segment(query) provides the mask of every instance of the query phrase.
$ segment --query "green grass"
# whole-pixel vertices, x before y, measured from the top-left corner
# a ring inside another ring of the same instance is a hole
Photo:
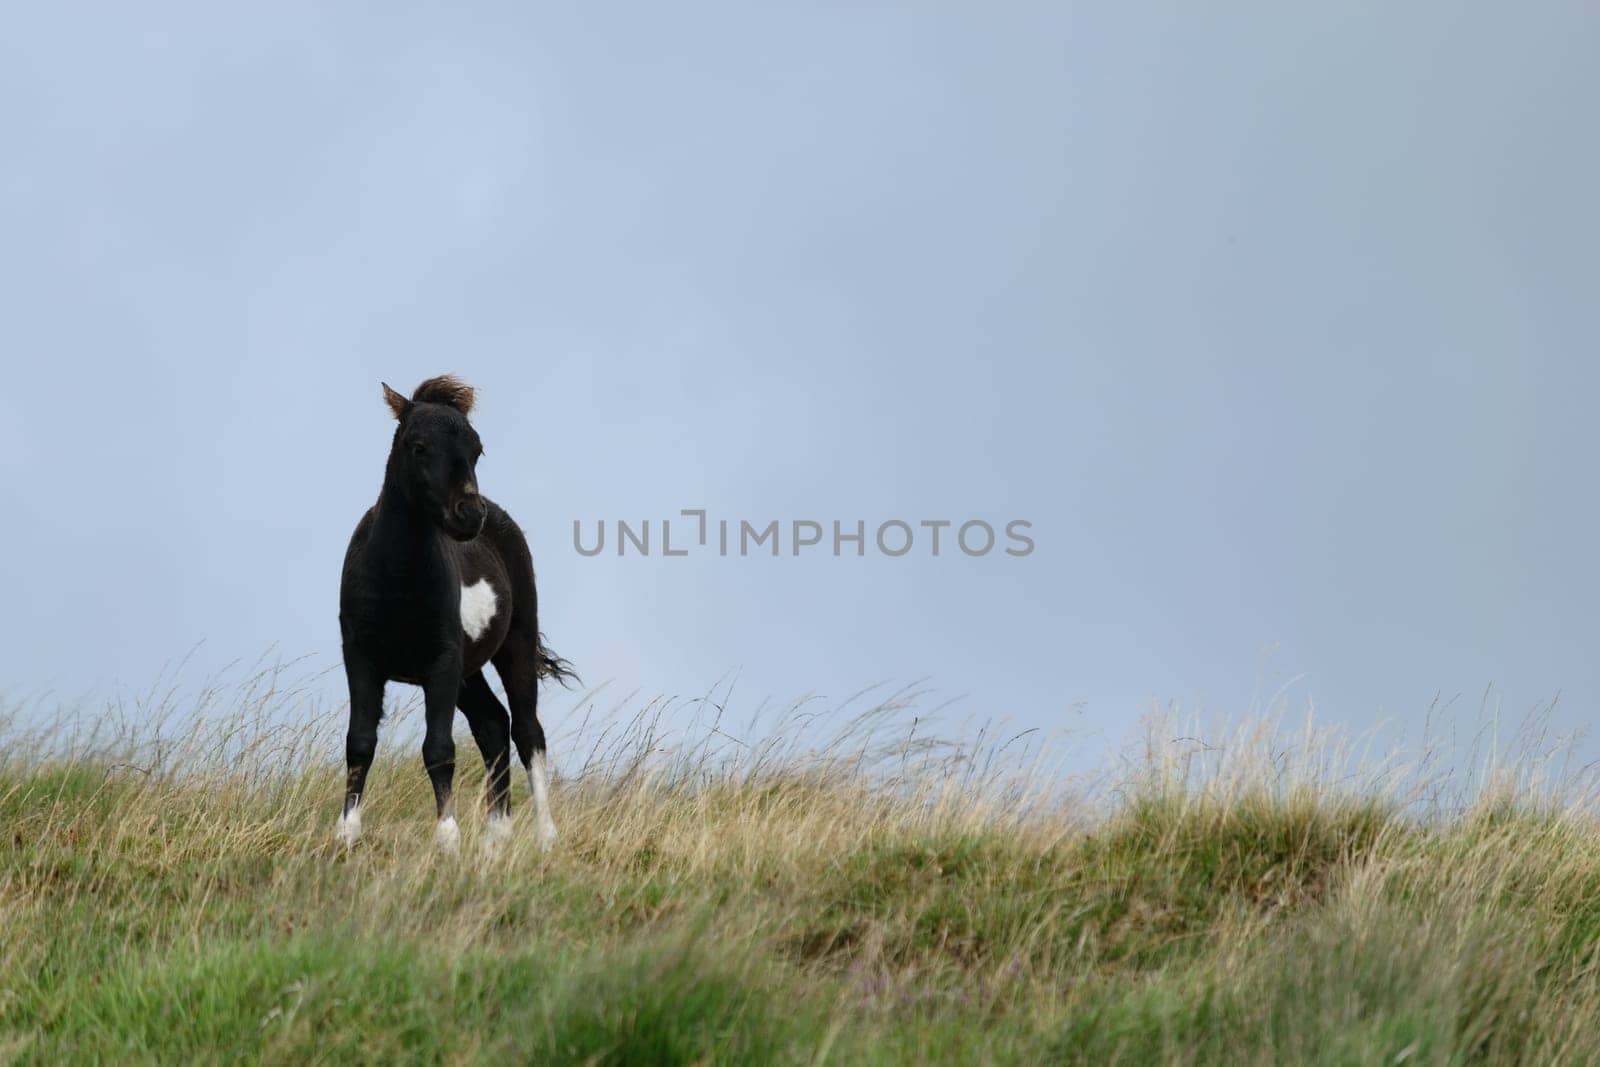
[[[0,1063],[924,1063],[1454,1064],[1600,1061],[1600,827],[1583,808],[1496,798],[1447,819],[1374,786],[1334,785],[1312,763],[1288,776],[1276,756],[1195,771],[1152,763],[1106,790],[1111,802],[1033,798],[993,776],[951,787],[950,760],[903,761],[891,783],[860,760],[828,763],[792,755],[721,763],[633,738],[634,755],[558,781],[554,798],[563,841],[547,855],[524,840],[492,861],[477,849],[476,776],[462,759],[463,855],[443,858],[431,850],[431,796],[414,758],[389,757],[374,772],[363,843],[351,854],[332,846],[340,773],[320,740],[269,731],[245,741],[200,730],[159,758],[146,740],[45,757],[29,738],[1,739],[0,844]]]

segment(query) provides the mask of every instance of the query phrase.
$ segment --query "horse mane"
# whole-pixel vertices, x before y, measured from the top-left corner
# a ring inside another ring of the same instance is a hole
[[[441,375],[426,380],[419,384],[414,391],[411,400],[417,402],[441,403],[453,407],[463,415],[469,415],[475,402],[475,389],[452,375]]]

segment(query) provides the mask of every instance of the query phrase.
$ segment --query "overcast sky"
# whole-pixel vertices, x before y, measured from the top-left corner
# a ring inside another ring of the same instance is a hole
[[[923,678],[967,712],[1116,741],[1154,701],[1234,713],[1283,686],[1330,722],[1418,724],[1436,694],[1474,705],[1492,684],[1509,714],[1561,694],[1564,723],[1600,712],[1600,510],[1594,477],[1600,265],[1599,8],[1589,4],[797,4],[791,7],[443,5],[365,17],[319,4],[11,9],[0,42],[0,355],[5,367],[0,684],[14,699],[67,698],[141,686],[199,642],[195,672],[275,649],[338,665],[337,576],[351,527],[376,496],[392,427],[379,391],[450,370],[479,386],[483,489],[521,521],[533,546],[549,643],[613,693],[699,693],[736,670],[738,706]],[[686,508],[782,529],[782,555],[661,557],[660,521]],[[571,528],[622,519],[654,528],[651,556],[579,555]],[[989,521],[1001,534],[991,553],[930,552],[922,520]],[[870,540],[882,521],[913,526],[913,550],[889,559]],[[832,521],[868,529],[866,556],[832,556]],[[792,521],[822,523],[823,545],[791,555]],[[1010,520],[1031,522],[1032,553],[1005,555]],[[326,677],[331,717],[343,699],[337,671]]]

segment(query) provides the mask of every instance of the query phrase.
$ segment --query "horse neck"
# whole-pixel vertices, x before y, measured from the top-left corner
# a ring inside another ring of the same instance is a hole
[[[439,535],[435,524],[415,507],[392,478],[386,478],[375,509],[372,540],[385,567],[396,570],[410,570],[441,555]]]

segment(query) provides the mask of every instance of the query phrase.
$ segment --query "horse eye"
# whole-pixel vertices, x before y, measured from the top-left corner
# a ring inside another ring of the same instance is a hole
[[[408,443],[414,454],[421,454],[425,452],[427,447],[426,442],[419,440],[414,440]]]

